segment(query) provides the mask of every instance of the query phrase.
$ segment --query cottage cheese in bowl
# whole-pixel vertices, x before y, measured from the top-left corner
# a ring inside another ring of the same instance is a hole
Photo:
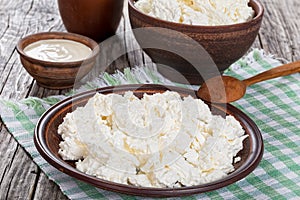
[[[193,98],[189,96],[183,98],[176,92],[167,91],[161,94],[145,95],[140,100],[131,92],[127,92],[123,95],[115,94],[95,94],[84,107],[80,107],[65,116],[63,123],[58,128],[58,132],[62,137],[59,153],[64,160],[75,160],[77,169],[85,173],[113,182],[138,186],[162,188],[169,187],[179,187],[197,185],[214,181],[225,177],[234,170],[233,164],[239,161],[237,154],[243,147],[243,141],[247,136],[238,121],[233,116],[227,116],[224,120],[221,116],[213,115],[206,104],[202,100]]]
[[[249,5],[248,7],[249,0],[225,0],[227,1],[219,0],[139,0],[134,4],[139,10],[148,15],[168,21],[173,22],[194,25],[205,25],[210,26],[223,25],[227,25],[240,23],[248,21],[252,19],[254,15],[254,11]]]

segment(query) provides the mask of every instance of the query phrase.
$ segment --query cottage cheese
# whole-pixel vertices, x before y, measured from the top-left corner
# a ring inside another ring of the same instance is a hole
[[[254,15],[254,12],[252,8],[248,6],[249,0],[185,0],[138,0],[135,4],[136,7],[144,13],[154,17],[173,22],[188,24],[193,25],[208,25],[212,26],[217,25],[226,25],[240,23],[248,21],[252,19]]]
[[[195,185],[214,181],[222,178],[234,170],[233,163],[234,158],[238,161],[237,154],[243,147],[243,140],[247,137],[238,121],[233,116],[228,116],[224,119],[220,116],[212,115],[208,107],[202,100],[189,97],[182,98],[178,93],[168,91],[162,94],[146,95],[141,99],[135,97],[132,92],[127,92],[123,95],[113,94],[104,95],[98,93],[89,100],[87,104],[66,115],[63,122],[58,128],[58,133],[61,134],[63,140],[60,144],[59,153],[64,160],[76,160],[76,168],[83,172],[100,178],[118,183],[150,187],[178,187]]]

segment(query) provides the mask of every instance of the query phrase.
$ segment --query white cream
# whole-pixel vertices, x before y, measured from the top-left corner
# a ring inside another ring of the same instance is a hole
[[[235,24],[245,22],[250,20],[254,17],[254,12],[252,8],[248,6],[249,0],[185,0],[138,0],[135,4],[136,7],[144,13],[154,17],[173,22],[194,25],[208,25],[210,26]]]
[[[77,169],[88,174],[107,180],[119,183],[150,187],[175,187],[188,186],[211,182],[220,179],[234,170],[233,160],[240,160],[235,156],[243,147],[243,140],[247,137],[238,121],[232,116],[223,117],[212,115],[208,107],[203,101],[189,97],[181,98],[178,93],[168,91],[162,94],[146,95],[141,99],[134,96],[132,92],[126,92],[124,96],[116,94],[95,94],[84,107],[77,108],[74,112],[67,114],[57,132],[62,135],[63,140],[60,144],[59,154],[66,160],[77,160],[76,165]]]
[[[46,61],[59,62],[69,62],[80,61],[85,59],[89,56],[91,55],[92,51],[89,47],[79,42],[74,41],[65,39],[47,39],[43,40],[40,40],[36,42],[30,44],[24,48],[24,53],[33,58]]]

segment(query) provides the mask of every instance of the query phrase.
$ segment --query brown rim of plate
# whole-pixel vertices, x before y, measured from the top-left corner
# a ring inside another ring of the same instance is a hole
[[[67,98],[53,106],[45,112],[39,120],[35,129],[34,138],[34,142],[37,149],[44,159],[57,169],[73,177],[102,189],[133,195],[152,197],[171,197],[184,196],[206,192],[218,189],[229,185],[245,177],[253,171],[258,166],[263,154],[263,141],[262,136],[258,128],[252,120],[244,113],[235,107],[229,104],[224,105],[218,104],[207,104],[221,112],[232,115],[240,122],[245,131],[248,136],[245,157],[236,169],[226,177],[210,183],[179,188],[159,188],[141,187],[128,185],[107,181],[81,172],[74,167],[74,163],[70,163],[63,160],[58,156],[58,143],[62,139],[58,136],[56,128],[61,122],[65,114],[72,111],[73,106],[83,106],[96,92],[106,94],[112,93],[122,94],[126,91],[132,91],[138,96],[146,93],[150,94],[161,93],[167,90],[175,91],[184,96],[188,95],[195,96],[196,91],[172,86],[165,86],[153,84],[147,84],[145,85],[139,84],[137,85],[127,85],[106,87],[86,92]],[[54,125],[54,129],[50,130]],[[49,140],[50,137],[52,141]]]

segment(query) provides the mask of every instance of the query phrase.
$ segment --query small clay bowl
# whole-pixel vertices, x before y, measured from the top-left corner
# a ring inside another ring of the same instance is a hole
[[[37,81],[37,84],[43,87],[51,89],[62,89],[73,88],[75,81],[78,81],[84,77],[93,67],[95,63],[97,55],[99,54],[99,47],[97,43],[93,40],[87,37],[77,34],[62,32],[44,32],[26,36],[19,41],[16,47],[18,53],[19,53],[21,62],[24,67],[29,74]],[[29,56],[24,52],[24,48],[30,44],[41,40],[45,40],[48,39],[63,39],[70,40],[81,43],[91,48],[92,52],[86,59],[82,60],[61,62],[47,61],[34,58]]]
[[[158,70],[165,76],[173,81],[186,83],[181,77],[183,76],[191,84],[201,84],[205,80],[214,76],[219,75],[233,63],[243,56],[252,45],[259,31],[263,17],[264,9],[262,4],[257,0],[250,0],[249,4],[255,12],[254,17],[249,21],[242,23],[229,25],[211,26],[190,25],[171,22],[159,19],[143,13],[133,5],[139,0],[129,0],[128,5],[129,17],[133,31],[138,42],[143,49],[151,58],[155,63],[165,65],[163,66],[158,66]],[[199,44],[206,50],[207,54],[201,54],[194,44],[190,42],[185,38],[174,32],[178,32],[185,36],[187,36]],[[137,34],[141,31],[134,31],[139,28],[150,28],[148,27],[162,28],[164,29],[150,29],[141,34]],[[161,49],[160,47],[167,47],[174,51],[170,52]],[[158,44],[159,48],[151,47],[151,44]],[[211,65],[213,65],[218,70],[212,70]],[[210,56],[213,62],[210,62],[207,56]],[[181,76],[177,76],[174,72],[178,72]],[[184,53],[185,57],[180,55]],[[190,63],[191,59],[194,63]]]

